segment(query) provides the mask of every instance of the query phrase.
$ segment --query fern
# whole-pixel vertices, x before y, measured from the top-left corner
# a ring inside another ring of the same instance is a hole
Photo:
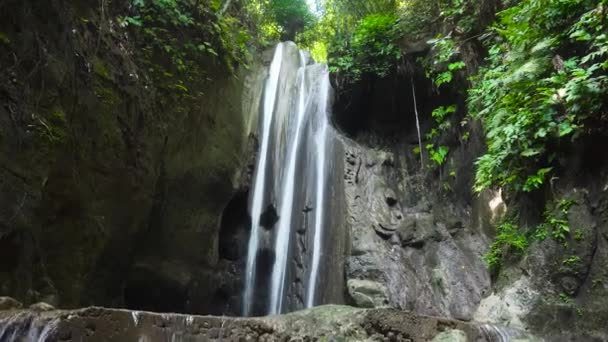
[[[573,0],[553,1],[525,0],[499,14],[499,21],[492,27],[493,37],[489,42],[486,64],[472,80],[475,86],[469,91],[469,109],[472,116],[482,121],[486,130],[488,152],[477,161],[476,181],[474,188],[477,192],[489,186],[508,186],[517,191],[532,191],[541,187],[554,169],[551,158],[546,158],[550,146],[563,139],[574,139],[585,132],[585,122],[604,107],[604,95],[608,89],[606,56],[608,52],[608,41],[603,21],[605,1],[585,1]]]

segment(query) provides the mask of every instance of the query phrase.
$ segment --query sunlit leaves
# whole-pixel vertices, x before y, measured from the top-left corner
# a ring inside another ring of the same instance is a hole
[[[500,266],[504,254],[512,251],[519,255],[523,254],[529,245],[529,238],[522,232],[519,229],[513,222],[506,221],[497,226],[497,235],[488,252],[484,257],[484,260],[492,271],[496,271]]]
[[[279,26],[284,40],[295,40],[297,33],[302,31],[307,26],[313,23],[314,17],[309,8],[305,0],[270,0],[268,4],[268,14],[270,14],[274,22],[276,22]]]
[[[437,147],[433,144],[427,144],[426,147],[430,159],[434,161],[436,165],[440,166],[444,164],[447,158],[447,156],[449,152],[449,147],[445,146],[439,146]]]
[[[442,123],[445,119],[447,115],[456,112],[456,107],[455,105],[452,105],[448,106],[441,106],[432,111],[432,116],[436,121],[438,123]]]
[[[451,83],[454,77],[454,72],[462,69],[466,66],[464,62],[457,59],[459,54],[459,50],[455,42],[451,37],[439,35],[434,39],[432,39],[427,42],[433,47],[433,57],[427,68],[427,76],[433,80],[436,87],[441,87],[442,85]]]
[[[344,48],[339,51],[337,55],[329,60],[332,71],[341,73],[348,81],[353,82],[360,79],[362,75],[374,75],[380,77],[385,77],[392,70],[396,67],[396,63],[401,57],[401,49],[396,45],[395,40],[398,36],[397,17],[393,14],[371,14],[362,19],[354,31]]]

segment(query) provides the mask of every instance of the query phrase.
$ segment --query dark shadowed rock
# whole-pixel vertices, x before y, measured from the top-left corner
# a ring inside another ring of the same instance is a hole
[[[0,297],[0,310],[6,310],[19,309],[23,307],[22,303],[10,297]]]
[[[273,228],[276,223],[279,219],[279,217],[275,207],[273,204],[269,204],[262,214],[261,213],[260,221],[260,225],[265,228],[269,230]]]

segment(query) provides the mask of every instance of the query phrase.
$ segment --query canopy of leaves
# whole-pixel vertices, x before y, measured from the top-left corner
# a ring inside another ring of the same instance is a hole
[[[412,40],[428,37],[440,27],[439,22],[456,12],[455,8],[461,8],[460,3],[466,0],[379,0],[375,1],[359,0],[323,0],[321,15],[312,31],[305,32],[306,40],[302,42],[305,47],[323,46],[328,55],[328,62],[333,71],[339,72],[349,81],[355,81],[363,75],[368,74],[383,77],[398,63],[402,54],[395,41],[405,36]],[[324,60],[325,56],[318,57]]]
[[[401,58],[401,51],[394,41],[398,35],[397,18],[395,15],[387,14],[371,14],[362,19],[356,28],[349,40],[345,42],[346,46],[329,59],[332,71],[338,71],[348,80],[352,82],[361,78],[362,75],[376,75],[380,77],[384,77],[396,66],[396,62]]]
[[[272,18],[279,26],[281,30],[281,40],[296,40],[296,34],[304,30],[304,28],[310,25],[314,22],[314,18],[305,0],[270,0],[268,7]]]

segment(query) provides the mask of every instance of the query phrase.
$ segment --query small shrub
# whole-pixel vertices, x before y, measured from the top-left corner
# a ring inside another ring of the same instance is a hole
[[[507,221],[499,225],[497,229],[497,235],[488,252],[484,257],[485,260],[491,270],[497,270],[500,266],[505,252],[512,251],[518,255],[523,254],[529,245],[529,241],[525,234],[521,233],[516,225]]]

